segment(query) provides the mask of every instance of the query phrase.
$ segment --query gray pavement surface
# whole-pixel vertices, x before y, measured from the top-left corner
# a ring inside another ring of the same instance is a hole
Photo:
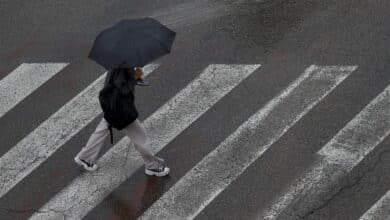
[[[84,219],[135,219],[141,215],[191,169],[253,114],[292,82],[310,65],[358,65],[357,69],[288,131],[197,215],[195,219],[257,219],[272,201],[299,176],[314,164],[314,154],[381,92],[390,84],[390,25],[390,2],[384,0],[364,1],[331,0],[327,1],[312,0],[186,1],[173,0],[91,1],[87,2],[48,0],[40,1],[0,0],[0,81],[22,63],[69,62],[69,65],[0,118],[0,156],[4,155],[17,143],[102,74],[104,70],[86,57],[96,34],[102,29],[122,18],[153,16],[160,19],[179,34],[170,55],[157,61],[161,66],[148,77],[154,83],[148,88],[137,88],[137,104],[143,121],[189,83],[209,64],[262,64],[259,68],[166,146],[158,155],[166,159],[171,169],[171,176],[163,178],[146,177],[143,169],[139,169],[86,215]],[[345,177],[337,181],[337,190],[318,203],[318,198],[311,198],[316,205],[307,211],[297,210],[288,214],[281,215],[280,219],[357,219],[390,189],[390,138],[387,137]],[[74,164],[73,157],[85,144],[102,116],[99,116],[68,141],[58,150],[0,199],[0,219],[27,219],[84,171]],[[117,131],[113,140],[118,141],[124,135]],[[102,155],[112,146],[107,143]],[[390,116],[382,120],[390,120]]]

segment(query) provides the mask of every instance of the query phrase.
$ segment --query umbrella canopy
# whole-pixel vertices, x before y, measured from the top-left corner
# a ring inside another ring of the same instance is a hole
[[[124,63],[130,66],[137,67],[142,67],[156,59],[166,54],[170,53],[172,45],[177,34],[153,18],[146,17],[148,18],[134,19],[124,19],[112,26],[102,31],[96,38],[88,57],[107,69],[113,69]]]

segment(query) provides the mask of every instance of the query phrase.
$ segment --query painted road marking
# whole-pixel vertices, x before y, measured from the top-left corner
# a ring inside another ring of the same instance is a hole
[[[390,133],[390,85],[385,90],[372,101],[317,153],[319,160],[305,173],[293,183],[283,195],[279,197],[275,203],[259,218],[262,219],[276,219],[290,205],[297,203],[297,201],[302,202],[304,206],[309,206],[317,203],[320,199],[320,194],[327,191],[331,188],[336,189],[335,184],[337,180],[343,177],[348,173]],[[299,207],[303,212],[305,207]]]
[[[217,3],[209,1],[194,1],[181,3],[177,5],[166,8],[160,9],[151,13],[151,17],[155,18],[165,25],[172,27],[182,26],[187,25],[200,23],[223,16],[229,14],[239,13],[238,6],[242,5],[246,1],[239,1],[229,1],[217,2]]]
[[[182,178],[167,192],[143,214],[140,219],[193,219],[235,179],[251,164],[256,160],[276,141],[352,72],[357,67],[353,66],[339,67],[331,66],[321,67],[313,65],[308,68],[300,77],[240,126],[237,130],[201,161]]]
[[[380,199],[368,210],[362,216],[359,220],[389,220],[390,218],[390,191],[389,191]]]
[[[0,81],[0,117],[1,117],[42,85],[68,65],[68,63],[23,63],[17,68],[5,77]]]
[[[98,99],[98,93],[103,85],[106,73],[104,74],[62,107],[60,109],[12,148],[0,158],[0,187],[0,198],[11,189],[20,181],[35,169],[48,158],[57,150],[102,112]],[[145,76],[157,67],[157,65],[145,68]]]
[[[221,99],[259,67],[261,65],[210,65],[194,80],[185,88],[178,93],[153,114],[143,122],[145,128],[150,135],[153,152],[157,153]],[[134,172],[143,166],[143,160],[136,151],[133,146],[129,147],[130,141],[126,136],[121,141],[110,149],[98,162],[101,168],[94,172],[87,172],[77,178],[69,185],[55,196],[37,212],[30,219],[55,219],[65,217],[72,219],[81,219],[124,181],[130,177]]]

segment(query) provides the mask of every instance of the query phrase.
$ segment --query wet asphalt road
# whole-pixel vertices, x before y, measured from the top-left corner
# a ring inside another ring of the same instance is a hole
[[[354,72],[287,132],[259,159],[248,168],[219,195],[198,215],[196,219],[255,219],[275,197],[308,167],[314,163],[313,155],[371,101],[390,84],[390,25],[390,2],[384,0],[366,1],[275,0],[253,1],[180,1],[176,0],[128,1],[94,1],[87,4],[79,1],[1,1],[0,2],[0,49],[0,80],[22,63],[35,62],[70,62],[68,66],[16,106],[0,118],[0,156],[4,154],[45,120],[102,74],[104,70],[86,58],[93,39],[100,30],[124,17],[155,16],[178,33],[171,55],[158,60],[161,65],[149,78],[154,85],[147,88],[137,88],[137,104],[143,120],[148,117],[210,64],[263,64],[258,69],[158,153],[167,160],[172,172],[168,178],[147,178],[141,169],[124,182],[87,215],[84,219],[134,219],[146,210],[242,123],[295,79],[310,65],[357,65],[358,69]],[[100,120],[101,116],[90,123],[0,199],[0,219],[26,219],[83,172],[73,162],[73,157],[84,145]],[[357,219],[390,189],[390,156],[389,152],[390,138],[387,137],[357,166],[342,180],[343,186],[328,199],[303,214],[306,219]],[[298,219],[301,214],[281,217],[281,219]],[[115,140],[119,141],[123,134],[115,133]],[[110,148],[108,143],[102,153]]]

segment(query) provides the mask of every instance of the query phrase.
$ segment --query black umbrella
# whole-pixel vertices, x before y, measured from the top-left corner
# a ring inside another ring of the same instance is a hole
[[[88,57],[95,61],[107,69],[113,69],[124,63],[130,66],[137,67],[141,67],[166,54],[170,53],[171,48],[176,35],[176,33],[163,25],[155,19],[147,17],[148,18],[134,19],[124,19],[112,26],[102,31],[96,38]]]

